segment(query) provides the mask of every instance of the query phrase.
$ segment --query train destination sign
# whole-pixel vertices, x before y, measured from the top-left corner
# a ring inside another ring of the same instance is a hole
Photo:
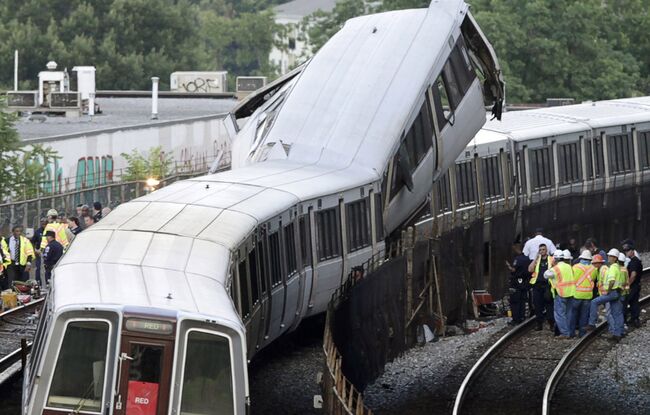
[[[173,333],[173,326],[171,323],[162,321],[143,319],[135,319],[131,318],[126,320],[126,328],[128,331],[132,331],[164,335],[169,335]]]

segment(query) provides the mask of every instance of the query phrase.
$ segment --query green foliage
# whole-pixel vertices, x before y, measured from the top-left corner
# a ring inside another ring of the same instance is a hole
[[[276,0],[109,0],[102,1],[81,0],[24,0],[20,2],[0,1],[0,55],[8,58],[0,60],[0,85],[13,85],[13,51],[18,48],[20,55],[19,78],[23,88],[35,89],[38,74],[49,60],[56,60],[60,69],[83,65],[94,65],[97,69],[97,89],[149,89],[151,84],[150,76],[160,76],[162,89],[168,88],[170,72],[186,70],[228,70],[232,77],[255,74],[272,75],[274,70],[267,63],[276,28],[272,13],[265,10],[280,1]]]
[[[0,97],[0,162],[2,166],[0,170],[0,201],[17,200],[34,198],[39,193],[46,176],[46,166],[47,162],[57,158],[56,152],[50,148],[39,145],[24,147],[21,143],[14,125],[17,119],[15,115],[4,111],[5,105],[5,99]]]
[[[135,149],[130,154],[126,153],[121,154],[127,161],[126,171],[122,174],[122,180],[126,181],[145,180],[149,178],[161,179],[170,175],[173,165],[173,156],[164,152],[161,145],[150,149],[147,155],[142,154]]]
[[[540,102],[550,97],[572,97],[578,100],[618,98],[650,93],[650,36],[646,35],[650,23],[649,0],[526,0],[469,0],[474,16],[497,52],[506,80],[508,102]],[[349,18],[371,12],[423,7],[427,7],[430,2],[423,0],[385,0],[373,8],[378,3],[365,0],[341,0],[331,13],[318,12],[304,20],[314,51],[320,48]]]

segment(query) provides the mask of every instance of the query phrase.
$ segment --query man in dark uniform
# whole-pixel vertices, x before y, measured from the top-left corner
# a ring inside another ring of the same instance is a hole
[[[538,254],[535,260],[529,264],[528,271],[532,274],[530,284],[532,287],[533,302],[536,316],[536,330],[539,331],[543,329],[544,318],[549,322],[549,329],[554,330],[554,325],[553,300],[550,289],[550,285],[544,277],[544,272],[554,266],[553,258],[548,255],[548,247],[544,244],[540,244]],[[561,251],[557,250],[555,251],[561,253]]]
[[[520,243],[514,243],[512,249],[515,257],[511,265],[506,260],[506,264],[511,273],[510,280],[510,300],[512,315],[512,320],[509,324],[516,325],[522,323],[525,318],[525,308],[528,298],[529,283],[531,274],[528,270],[531,261],[527,256],[522,253],[522,248]]]
[[[623,246],[623,250],[625,255],[629,260],[627,267],[629,278],[629,293],[627,297],[627,305],[624,310],[625,320],[634,327],[640,327],[640,308],[639,304],[640,288],[640,283],[643,266],[641,260],[636,254],[632,240],[625,240]]]
[[[43,258],[45,273],[46,284],[49,284],[50,279],[52,270],[55,265],[63,254],[64,249],[62,244],[56,241],[56,235],[54,231],[49,230],[44,233],[48,242],[44,250],[43,254]]]

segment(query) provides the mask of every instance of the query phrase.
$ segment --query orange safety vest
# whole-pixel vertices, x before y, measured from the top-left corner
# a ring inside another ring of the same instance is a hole
[[[591,275],[597,276],[596,269],[593,265],[586,265],[578,263],[573,266],[573,275],[575,282],[575,293],[574,297],[577,299],[589,300],[593,298],[593,290],[595,283],[594,279]]]
[[[553,289],[563,298],[569,298],[574,296],[575,292],[575,285],[573,277],[573,271],[571,267],[568,263],[561,262],[552,268],[556,278],[550,281]]]
[[[537,279],[539,272],[540,265],[540,261],[537,261],[534,271],[530,280],[529,283],[531,286],[534,285]],[[548,264],[548,269],[552,268],[554,264],[554,260],[552,256],[547,256]]]

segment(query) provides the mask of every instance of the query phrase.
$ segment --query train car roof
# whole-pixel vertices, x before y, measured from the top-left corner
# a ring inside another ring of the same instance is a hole
[[[650,122],[650,96],[624,99],[590,102],[580,104],[518,111],[503,112],[502,121],[489,120],[470,143],[467,147],[479,146],[510,139],[518,141],[575,133],[617,125]]]
[[[285,151],[271,151],[264,159],[285,159],[299,163],[332,166],[338,169],[354,164],[366,166],[381,173],[398,144],[403,130],[422,102],[428,81],[435,72],[439,72],[450,51],[450,38],[455,38],[454,32],[460,33],[460,26],[468,11],[468,6],[461,0],[433,2],[428,9],[403,10],[358,17],[347,21],[342,29],[325,44],[306,66],[285,98],[265,136],[259,139],[261,143],[247,143],[235,146],[234,152],[248,152],[252,148],[264,149],[280,142]],[[242,154],[234,154],[234,166],[242,159]],[[243,128],[257,128],[257,125],[248,125]]]

